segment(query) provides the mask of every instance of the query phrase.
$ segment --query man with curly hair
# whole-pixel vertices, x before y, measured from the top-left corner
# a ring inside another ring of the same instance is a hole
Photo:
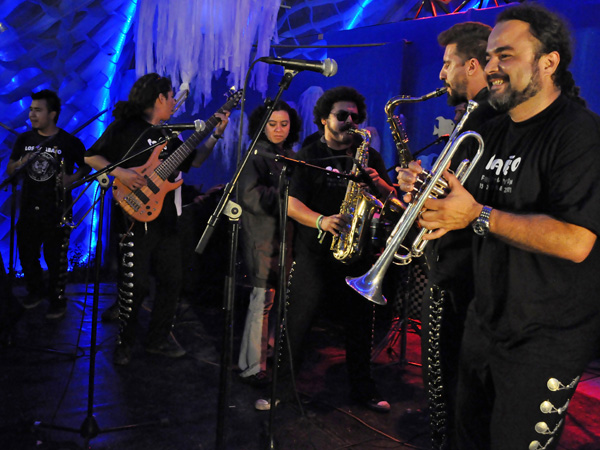
[[[390,406],[380,394],[370,372],[370,360],[372,339],[373,305],[346,285],[345,277],[361,275],[370,267],[372,261],[364,259],[351,264],[345,264],[335,259],[330,249],[332,238],[346,228],[348,218],[340,214],[340,207],[346,192],[347,180],[331,176],[302,167],[295,169],[290,186],[289,215],[294,221],[294,256],[289,285],[288,309],[285,319],[285,331],[290,347],[294,373],[299,371],[306,337],[315,318],[323,306],[328,305],[334,308],[344,327],[346,339],[346,361],[352,397],[361,404],[379,412],[389,412]],[[317,166],[348,173],[351,169],[358,144],[353,136],[347,132],[348,128],[357,128],[366,118],[366,107],[364,97],[352,87],[341,86],[328,90],[318,100],[314,109],[314,122],[323,133],[321,139],[300,150],[296,158]],[[373,195],[384,198],[394,191],[381,156],[376,150],[368,148],[369,162],[366,170],[375,188]],[[282,368],[283,401],[290,393],[287,351],[284,350]],[[259,409],[270,409],[270,403],[262,398],[254,405]]]

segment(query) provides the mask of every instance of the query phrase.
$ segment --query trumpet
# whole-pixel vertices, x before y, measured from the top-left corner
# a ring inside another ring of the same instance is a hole
[[[448,184],[442,177],[444,171],[451,161],[460,145],[468,138],[474,138],[478,143],[478,149],[472,161],[466,160],[462,161],[457,169],[456,175],[461,184],[464,183],[483,154],[484,145],[482,137],[474,131],[468,131],[458,135],[470,113],[479,106],[475,101],[469,101],[466,112],[452,133],[448,142],[440,154],[430,172],[426,174],[420,186],[412,193],[413,199],[404,212],[394,227],[387,241],[384,251],[369,271],[361,277],[346,277],[346,283],[359,294],[376,304],[385,305],[387,301],[382,293],[382,286],[383,278],[391,263],[396,259],[402,264],[409,264],[413,257],[421,256],[428,241],[422,240],[426,233],[430,233],[432,230],[422,229],[405,255],[397,254],[413,224],[417,221],[425,202],[429,198],[435,198],[445,195],[448,191]]]

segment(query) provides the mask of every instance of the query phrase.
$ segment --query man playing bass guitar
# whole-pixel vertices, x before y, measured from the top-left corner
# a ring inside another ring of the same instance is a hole
[[[120,233],[119,252],[118,307],[121,327],[112,361],[118,365],[127,365],[130,361],[135,340],[138,312],[148,291],[150,272],[155,276],[156,290],[145,348],[147,352],[173,358],[182,357],[186,351],[169,337],[182,284],[181,245],[177,227],[178,213],[174,186],[167,182],[160,208],[156,208],[151,220],[139,221],[130,210],[119,207],[113,208],[113,219]],[[155,126],[171,117],[176,103],[170,79],[151,73],[140,77],[134,84],[126,101],[117,102],[113,114],[115,119],[98,140],[86,153],[85,162],[98,171],[114,162],[120,161],[152,145],[167,141],[164,147],[151,155],[145,152],[127,161],[109,173],[118,180],[117,189],[143,196],[156,188],[151,179],[155,174],[147,175],[144,168],[153,160],[158,164],[165,154],[167,158],[189,145],[189,141],[199,142],[212,131],[209,125],[201,132],[196,132],[184,143],[179,139],[169,139],[169,131]],[[217,124],[210,138],[197,150],[186,151],[183,155],[185,159],[180,163],[169,181],[173,182],[179,170],[187,171],[191,167],[199,167],[208,157],[227,125],[229,112],[221,109],[207,123]]]

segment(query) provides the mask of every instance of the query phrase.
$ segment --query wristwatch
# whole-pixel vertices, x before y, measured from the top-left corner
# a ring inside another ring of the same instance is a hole
[[[489,232],[489,223],[490,215],[493,207],[488,206],[484,206],[480,214],[476,220],[472,222],[472,227],[474,231],[477,235],[485,237]]]

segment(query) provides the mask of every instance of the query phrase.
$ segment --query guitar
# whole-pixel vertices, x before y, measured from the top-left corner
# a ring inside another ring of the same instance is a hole
[[[159,156],[166,143],[156,147],[145,164],[131,169],[143,176],[146,181],[146,185],[134,190],[130,189],[116,178],[113,184],[113,196],[121,208],[133,219],[143,222],[148,222],[157,218],[162,209],[165,195],[169,192],[181,186],[183,180],[172,182],[168,181],[169,176],[175,172],[180,165],[192,152],[213,130],[221,120],[214,114],[205,122],[205,126],[200,130],[195,132],[179,147],[163,161],[159,160]],[[228,100],[217,112],[231,111],[235,108],[242,97],[244,90],[238,90],[229,96]]]

